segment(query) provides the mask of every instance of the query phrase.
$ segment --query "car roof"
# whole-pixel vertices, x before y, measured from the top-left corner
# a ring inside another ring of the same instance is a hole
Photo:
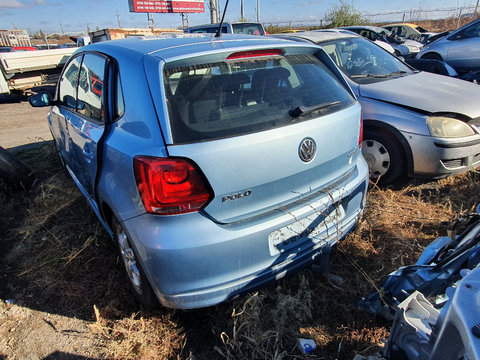
[[[376,32],[380,32],[385,31],[387,30],[382,27],[368,25],[364,25],[366,26],[351,26],[341,27],[341,29],[363,29],[370,30]]]
[[[384,25],[384,27],[389,26],[408,26],[414,28],[414,29],[418,27],[419,25],[411,23],[394,23],[392,24]]]
[[[178,35],[146,36],[129,38],[95,43],[79,48],[76,53],[87,51],[95,51],[115,57],[130,56],[141,56],[148,55],[158,57],[168,61],[176,58],[180,58],[194,54],[202,55],[223,50],[238,50],[261,47],[270,48],[277,46],[296,46],[286,40],[270,37],[263,37],[252,35],[222,34],[219,38],[214,37],[214,34],[180,34]]]
[[[300,38],[311,41],[315,43],[319,43],[334,40],[348,38],[362,38],[361,36],[355,33],[349,31],[345,31],[341,29],[329,29],[325,30],[304,31],[295,33],[283,34],[276,34],[275,37],[280,38],[292,38],[290,37]]]

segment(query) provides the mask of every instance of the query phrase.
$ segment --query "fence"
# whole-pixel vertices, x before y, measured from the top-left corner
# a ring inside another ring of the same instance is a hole
[[[413,8],[406,10],[378,12],[376,13],[369,13],[365,12],[361,13],[364,19],[372,23],[416,22],[432,20],[445,19],[455,20],[456,28],[470,19],[478,16],[479,7],[478,3],[469,5],[446,8],[425,9],[421,8]],[[265,22],[264,26],[273,26],[290,28],[295,27],[310,27],[315,26],[320,27],[329,26],[325,19],[319,16],[318,19],[283,21],[269,21]]]

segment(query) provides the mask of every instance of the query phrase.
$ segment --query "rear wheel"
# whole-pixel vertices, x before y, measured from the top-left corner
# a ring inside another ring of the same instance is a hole
[[[370,131],[365,131],[364,135],[364,139],[362,143],[362,153],[366,160],[369,166],[370,178],[375,181],[379,178],[379,182],[385,184],[393,182],[399,179],[405,172],[405,162],[402,149],[397,140],[391,135],[387,133]]]
[[[112,229],[114,233],[114,238],[121,258],[124,264],[125,269],[129,282],[131,290],[137,302],[141,305],[147,308],[153,308],[158,305],[158,301],[147,279],[139,261],[131,245],[131,243],[125,231],[116,218],[113,218]]]

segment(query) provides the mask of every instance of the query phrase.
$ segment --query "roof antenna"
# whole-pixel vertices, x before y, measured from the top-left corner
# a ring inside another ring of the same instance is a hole
[[[226,12],[228,6],[229,0],[227,0],[225,6],[222,17],[221,21],[219,25],[219,27],[214,37],[216,37],[218,38],[222,36],[222,30],[221,32],[223,25],[224,19]]]

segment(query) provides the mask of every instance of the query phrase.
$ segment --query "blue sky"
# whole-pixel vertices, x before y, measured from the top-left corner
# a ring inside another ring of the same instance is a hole
[[[84,32],[98,28],[118,27],[117,11],[121,27],[148,27],[147,15],[143,13],[129,13],[128,0],[84,0],[80,1],[68,0],[0,0],[0,29],[25,29],[32,33],[41,29],[48,34],[56,32],[75,33]],[[416,16],[420,11],[424,17],[435,18],[441,15],[452,16],[455,12],[449,12],[445,9],[456,9],[475,5],[476,1],[458,0],[407,0],[400,2],[393,2],[376,0],[346,1],[365,14],[379,14],[372,19],[378,21],[401,21],[405,12],[407,20],[410,15]],[[294,24],[320,24],[320,20],[340,2],[337,0],[260,0],[260,21],[266,24],[274,23],[285,27],[290,21]],[[180,14],[154,14],[154,20],[157,27],[181,27],[182,23]],[[206,0],[205,13],[199,14],[189,14],[189,25],[195,25],[210,22],[208,0]],[[230,0],[226,20],[234,21],[240,18],[240,0]],[[256,21],[256,12],[257,0],[244,0],[246,20]],[[426,12],[434,9],[442,9],[440,13]],[[221,6],[225,5],[226,0],[220,0]]]

